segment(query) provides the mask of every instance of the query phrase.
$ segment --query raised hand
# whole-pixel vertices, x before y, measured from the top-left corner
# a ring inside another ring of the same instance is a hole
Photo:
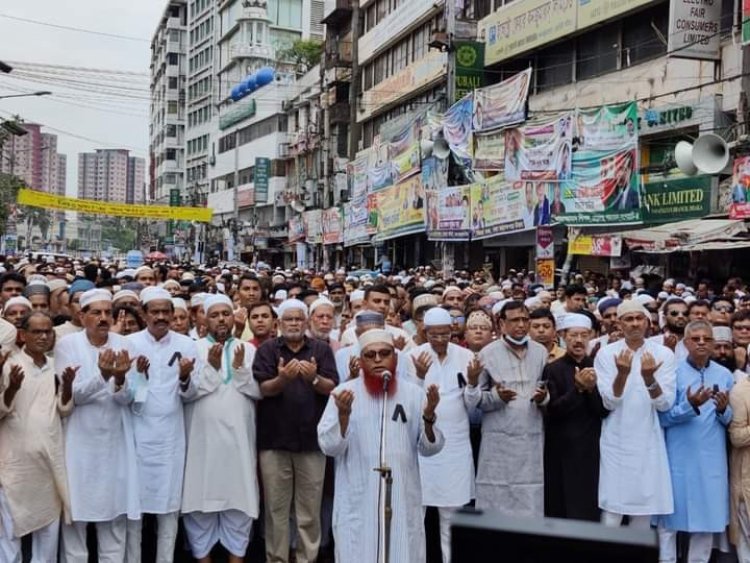
[[[747,360],[747,350],[744,346],[739,346],[734,348],[734,355],[737,369],[743,370],[746,368]]]
[[[513,390],[509,388],[505,387],[504,382],[500,382],[495,385],[495,387],[501,400],[503,400],[506,404],[513,400],[515,400],[518,394]]]
[[[306,381],[310,382],[314,379],[317,374],[318,367],[316,359],[314,357],[309,361],[299,361],[299,370],[300,374]]]
[[[64,369],[61,379],[62,381],[62,387],[61,398],[64,405],[70,401],[72,397],[72,386],[80,366],[74,367],[69,366]]]
[[[234,356],[232,366],[235,369],[239,369],[243,367],[245,356],[245,345],[241,344],[235,348]]]
[[[416,370],[416,374],[419,379],[424,379],[432,364],[432,360],[427,352],[424,351],[417,356],[412,356],[412,360],[414,364]]]
[[[113,376],[113,368],[115,359],[115,355],[114,351],[110,349],[107,349],[99,354],[98,361],[98,367],[104,380],[107,381]]]
[[[123,309],[121,309],[118,314],[117,318],[113,324],[110,330],[117,334],[122,334],[125,325],[126,319],[126,311]]]
[[[657,364],[655,359],[652,354],[648,352],[644,352],[641,359],[641,374],[644,380],[648,384],[653,383],[655,373],[661,366],[663,362]]]
[[[716,411],[720,414],[724,413],[729,403],[729,396],[728,392],[724,391],[719,391],[713,394],[713,399],[715,403]]]
[[[670,349],[674,352],[678,343],[678,339],[676,335],[669,333],[671,334],[665,334],[663,338],[663,345]]]
[[[148,359],[144,355],[139,355],[136,361],[136,369],[140,374],[141,372],[148,381],[149,378],[149,373],[150,363]]]
[[[361,367],[360,361],[358,357],[352,356],[349,361],[349,371],[350,379],[354,379],[358,377]]]
[[[119,387],[124,384],[125,376],[130,369],[134,360],[130,358],[128,350],[122,350],[114,354],[114,362],[112,368],[112,374],[115,379],[115,385]]]
[[[16,364],[16,365],[11,366],[9,376],[9,381],[7,389],[13,391],[14,393],[19,390],[25,377],[25,375],[21,366]]]
[[[538,405],[542,403],[546,398],[548,393],[547,389],[546,382],[539,382],[539,383],[531,399],[531,401]]]
[[[217,371],[221,370],[222,359],[223,349],[223,344],[219,343],[215,343],[209,348],[208,353],[208,363]]]
[[[339,417],[347,417],[351,414],[353,399],[354,401],[354,393],[350,390],[346,389],[337,394],[333,394],[334,401],[339,413]]]
[[[393,339],[394,347],[402,352],[406,346],[406,340],[403,335],[402,337],[401,335]]]
[[[299,360],[294,359],[287,363],[283,358],[279,358],[277,369],[279,375],[283,378],[287,380],[292,380],[296,378],[299,374]]]
[[[240,307],[234,311],[234,322],[235,330],[239,332],[244,331],[246,324],[248,315],[245,307]]]
[[[580,369],[576,367],[575,372],[574,379],[576,387],[580,390],[590,392],[596,387],[596,382],[597,380],[595,370],[591,367]]]
[[[430,384],[426,391],[427,399],[427,404],[425,408],[423,413],[426,418],[432,418],[435,414],[435,410],[440,400],[439,387],[434,384]]]
[[[691,388],[689,385],[686,391],[687,400],[694,408],[698,408],[708,401],[712,397],[712,392],[711,388],[707,388],[702,385],[694,392],[695,393],[691,392]]]
[[[475,354],[472,360],[467,367],[467,372],[468,384],[474,387],[478,384],[478,379],[484,367],[480,360],[478,355]]]
[[[179,359],[179,380],[184,383],[188,381],[190,378],[195,365],[196,359],[194,358],[183,358],[185,357]]]
[[[627,349],[623,349],[615,358],[616,366],[618,373],[618,375],[625,376],[629,375],[632,366],[633,354],[631,350]]]

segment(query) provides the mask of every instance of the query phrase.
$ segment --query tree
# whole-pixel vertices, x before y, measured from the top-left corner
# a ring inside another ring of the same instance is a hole
[[[290,47],[281,50],[277,53],[277,57],[280,62],[287,62],[295,64],[303,73],[308,71],[315,66],[320,63],[323,51],[323,43],[315,39],[299,39],[294,41]]]
[[[19,189],[23,186],[23,181],[17,177],[9,174],[0,174],[0,234],[7,234],[7,228],[8,218],[16,207],[16,200]]]

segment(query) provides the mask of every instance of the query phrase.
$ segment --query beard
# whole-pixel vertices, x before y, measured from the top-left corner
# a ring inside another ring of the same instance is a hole
[[[383,378],[380,376],[368,371],[363,366],[362,370],[363,374],[363,379],[367,392],[374,397],[381,397],[384,393],[384,385]],[[397,381],[395,374],[396,361],[394,360],[389,370],[393,375],[388,384],[388,396],[391,397],[395,394],[397,387]]]
[[[712,358],[713,361],[726,368],[731,372],[735,371],[737,367],[736,359],[732,356],[721,356],[716,358]]]
[[[676,335],[681,337],[684,336],[685,328],[685,326],[678,326],[671,324],[668,321],[666,324],[666,328],[672,333]]]

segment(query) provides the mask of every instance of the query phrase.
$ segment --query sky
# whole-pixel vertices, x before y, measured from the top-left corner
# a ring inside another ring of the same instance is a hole
[[[11,74],[0,74],[0,117],[7,118],[18,113],[24,120],[49,126],[42,131],[58,134],[58,153],[67,154],[67,194],[75,195],[77,188],[77,154],[99,148],[128,148],[133,156],[148,157],[148,77],[150,61],[150,40],[169,0],[3,0],[0,6],[0,59],[16,68]],[[132,38],[126,39],[51,27],[12,19],[7,16],[32,20],[58,26],[73,27]],[[53,96],[5,99],[1,96],[40,90],[52,90]],[[18,65],[13,62],[78,67],[74,69],[47,69]],[[79,68],[100,69],[100,73],[83,72]],[[98,88],[94,83],[110,85]]]

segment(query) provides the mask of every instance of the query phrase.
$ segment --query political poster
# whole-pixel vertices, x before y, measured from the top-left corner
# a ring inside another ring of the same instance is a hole
[[[729,215],[730,219],[743,219],[750,218],[750,156],[743,156],[735,158],[733,166],[733,173],[731,195],[731,202],[729,208]]]
[[[377,233],[372,239],[377,242],[400,236],[425,231],[425,196],[420,175],[416,175],[394,186],[388,187],[373,194],[376,214]]]
[[[290,243],[304,240],[305,236],[305,226],[302,215],[298,215],[289,219],[288,230],[288,237]]]
[[[352,162],[347,164],[347,169],[350,181],[351,199],[357,199],[367,194],[368,180],[369,155],[361,155]]]
[[[322,241],[322,210],[318,209],[307,211],[302,214],[303,218],[305,233],[305,239],[308,244],[320,244]]]
[[[507,180],[554,180],[569,179],[571,172],[573,125],[573,116],[570,112],[558,116],[526,124],[505,131],[505,176]]]
[[[474,94],[473,119],[473,131],[487,131],[510,126],[526,121],[526,107],[532,70],[529,68],[497,84],[476,90]]]
[[[623,104],[613,105],[577,111],[577,120],[576,124],[578,145],[578,150],[588,150],[607,151],[628,148],[637,145],[638,133],[638,109],[636,101]]]
[[[505,145],[505,131],[494,132],[474,135],[473,167],[475,170],[500,171],[504,170],[506,154]]]
[[[471,194],[471,185],[465,185],[456,187],[449,187],[439,190],[426,191],[427,212],[426,216],[427,222],[427,231],[428,239],[434,241],[443,240],[466,241],[471,239],[471,222],[470,218],[471,208],[470,202]]]
[[[471,226],[474,239],[480,239],[522,230],[533,227],[533,202],[529,212],[523,184],[519,182],[514,183],[506,182],[502,176],[495,176],[482,183],[471,185]]]
[[[343,242],[345,247],[369,242],[368,223],[369,216],[367,204],[367,196],[349,201],[343,205]]]
[[[422,181],[425,191],[438,190],[447,187],[448,179],[448,159],[438,159],[434,157],[430,157],[422,160],[421,175]]]
[[[324,245],[337,244],[343,242],[342,221],[342,215],[341,208],[337,207],[332,207],[322,211],[322,237]]]

